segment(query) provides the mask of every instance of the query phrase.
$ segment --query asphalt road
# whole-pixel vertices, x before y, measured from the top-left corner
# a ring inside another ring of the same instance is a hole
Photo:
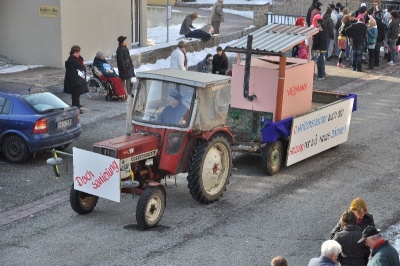
[[[353,113],[348,141],[337,148],[329,150],[284,169],[277,176],[264,176],[258,157],[244,154],[236,154],[233,173],[226,191],[219,201],[210,205],[202,205],[193,200],[189,192],[184,174],[173,178],[167,179],[167,207],[158,227],[148,231],[136,230],[135,211],[137,199],[125,194],[119,204],[101,198],[92,214],[80,216],[73,212],[68,201],[27,218],[0,228],[0,256],[2,265],[138,265],[247,265],[266,265],[274,256],[283,255],[288,259],[290,265],[307,265],[310,258],[318,256],[321,243],[328,238],[330,231],[352,199],[359,196],[365,199],[378,227],[384,229],[400,220],[399,188],[400,184],[399,164],[400,126],[399,120],[400,106],[399,67],[383,70],[375,75],[367,73],[352,73],[348,70],[338,70],[328,66],[327,71],[331,75],[323,82],[316,83],[314,87],[351,92],[358,94],[358,111]],[[44,164],[50,154],[39,154],[35,159],[24,165],[11,165],[0,156],[0,207],[2,212],[69,188],[72,183],[71,166],[69,174],[64,171],[61,180],[56,180],[50,167]],[[125,104],[120,102],[96,101],[83,97],[85,112],[82,116],[83,133],[73,146],[90,150],[92,144],[98,141],[125,134]],[[349,76],[344,83],[337,73]],[[69,101],[69,96],[58,94]]]

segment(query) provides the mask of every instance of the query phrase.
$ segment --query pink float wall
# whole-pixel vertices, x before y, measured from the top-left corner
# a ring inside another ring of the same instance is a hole
[[[252,58],[249,82],[249,95],[256,95],[257,99],[252,102],[246,100],[243,96],[244,68],[245,61],[234,64],[232,69],[231,102],[231,107],[273,113],[275,118],[278,83],[279,63],[279,57],[275,56],[263,56],[265,57]],[[287,58],[282,109],[282,119],[303,113],[311,110],[314,63],[305,60],[294,58]]]

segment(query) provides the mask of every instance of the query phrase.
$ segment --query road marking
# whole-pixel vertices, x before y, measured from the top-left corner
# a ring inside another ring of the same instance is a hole
[[[70,189],[62,191],[32,202],[18,207],[8,211],[0,213],[0,227],[15,222],[19,220],[30,216],[39,212],[68,201],[69,199]]]

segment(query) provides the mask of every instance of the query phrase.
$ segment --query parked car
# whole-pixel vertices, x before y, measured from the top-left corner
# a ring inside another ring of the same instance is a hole
[[[69,146],[71,142],[80,136],[81,132],[81,128],[79,111],[76,107],[72,107],[50,92],[42,88],[34,87],[27,85],[12,83],[0,83],[0,147],[5,159],[13,163],[22,163],[26,161],[34,154],[38,152],[55,148],[63,149]]]

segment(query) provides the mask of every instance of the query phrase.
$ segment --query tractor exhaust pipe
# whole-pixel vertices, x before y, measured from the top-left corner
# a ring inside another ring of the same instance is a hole
[[[253,37],[252,35],[248,35],[247,42],[247,46],[245,63],[244,82],[244,98],[251,102],[257,99],[256,95],[253,95],[249,96],[249,83],[250,73],[251,57],[251,53]]]

